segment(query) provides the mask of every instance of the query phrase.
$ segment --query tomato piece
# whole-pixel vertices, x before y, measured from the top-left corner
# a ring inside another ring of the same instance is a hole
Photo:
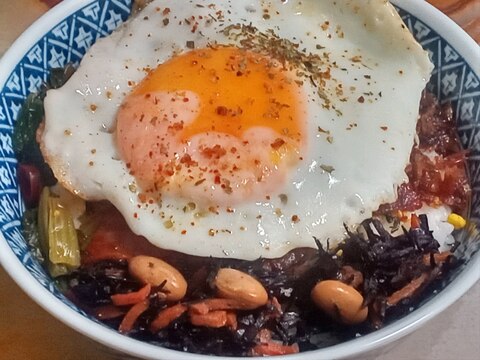
[[[121,214],[112,206],[101,206],[95,210],[93,215],[101,220],[101,224],[94,232],[89,243],[82,254],[82,264],[89,264],[105,260],[127,260],[134,256],[141,255],[147,255],[161,258],[165,258],[168,252],[153,245],[142,236],[137,235],[131,231]]]

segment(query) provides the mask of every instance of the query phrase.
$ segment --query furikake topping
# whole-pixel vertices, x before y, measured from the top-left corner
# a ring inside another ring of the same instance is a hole
[[[264,33],[252,25],[237,24],[225,27],[223,32],[228,38],[233,40],[240,45],[241,49],[250,50],[269,57],[278,61],[283,67],[294,72],[299,79],[299,85],[303,85],[303,81],[309,82],[317,89],[317,93],[322,102],[323,108],[335,110],[338,115],[342,114],[335,106],[334,101],[336,92],[329,90],[334,88],[338,85],[336,80],[331,75],[331,67],[335,66],[329,59],[329,53],[325,52],[321,55],[307,52],[306,49],[301,49],[301,45],[280,37],[275,33],[273,29],[269,29]]]

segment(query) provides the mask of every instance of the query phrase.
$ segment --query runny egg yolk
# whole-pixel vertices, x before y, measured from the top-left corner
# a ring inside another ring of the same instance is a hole
[[[195,50],[174,57],[156,68],[126,97],[117,115],[116,139],[121,156],[141,187],[143,197],[156,200],[166,194],[191,200],[206,205],[233,206],[240,202],[253,199],[260,200],[279,189],[286,179],[289,171],[299,160],[305,147],[305,102],[301,87],[286,64],[282,64],[266,56],[232,47],[221,47]]]

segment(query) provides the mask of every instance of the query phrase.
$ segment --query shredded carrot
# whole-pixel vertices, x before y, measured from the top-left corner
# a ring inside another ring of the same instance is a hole
[[[237,320],[237,316],[235,312],[231,311],[227,311],[227,313],[226,326],[232,330],[236,330],[238,325]]]
[[[430,276],[429,272],[424,272],[418,277],[414,279],[409,283],[405,286],[388,297],[387,301],[387,305],[391,306],[395,305],[404,299],[410,297],[427,281]]]
[[[280,343],[269,341],[271,342],[259,344],[253,347],[252,351],[252,355],[257,356],[270,356],[281,355],[294,354],[299,352],[298,344],[287,345],[283,345]]]
[[[106,305],[94,309],[94,315],[97,319],[104,320],[112,319],[117,318],[125,314],[125,311],[124,311],[116,306],[112,305]]]
[[[135,292],[126,293],[122,294],[116,294],[111,296],[111,299],[114,305],[119,306],[129,305],[133,305],[138,303],[144,300],[149,296],[151,290],[151,286],[152,285],[148,284],[139,290]]]
[[[155,333],[162,329],[166,327],[171,323],[178,318],[188,310],[187,306],[183,304],[178,304],[171,306],[160,311],[156,318],[151,322],[150,329],[152,333]]]
[[[212,311],[206,314],[201,315],[199,314],[194,314],[190,313],[190,320],[193,325],[198,326],[203,326],[215,328],[219,328],[225,326],[227,323],[227,312],[223,310],[219,310],[217,311]]]
[[[420,224],[421,225],[419,217],[415,214],[411,214],[411,228],[414,229],[420,228]]]
[[[147,299],[134,305],[127,313],[123,319],[118,329],[120,333],[124,334],[129,332],[132,330],[135,323],[139,316],[148,309],[149,305],[149,300]]]
[[[212,311],[221,310],[228,310],[245,309],[244,305],[240,301],[232,299],[211,298],[189,305],[190,313],[194,314],[203,315],[207,314]]]
[[[453,254],[449,251],[445,251],[440,253],[435,253],[433,254],[434,260],[437,265],[442,263],[448,260]],[[431,258],[430,254],[425,254],[423,258],[423,264],[429,266],[431,263],[430,264]]]

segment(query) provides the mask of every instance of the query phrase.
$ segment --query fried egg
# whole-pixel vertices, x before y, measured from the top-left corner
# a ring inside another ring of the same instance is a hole
[[[414,141],[420,97],[432,70],[428,55],[413,38],[393,7],[385,0],[289,1],[210,1],[180,2],[156,0],[108,37],[98,40],[84,57],[77,71],[63,88],[48,91],[45,101],[45,125],[40,137],[42,152],[62,185],[86,200],[108,200],[118,208],[133,231],[159,247],[196,255],[247,259],[280,257],[294,247],[315,247],[314,236],[326,246],[345,237],[345,227],[354,228],[382,204],[396,200],[396,187],[407,180],[405,170]]]

